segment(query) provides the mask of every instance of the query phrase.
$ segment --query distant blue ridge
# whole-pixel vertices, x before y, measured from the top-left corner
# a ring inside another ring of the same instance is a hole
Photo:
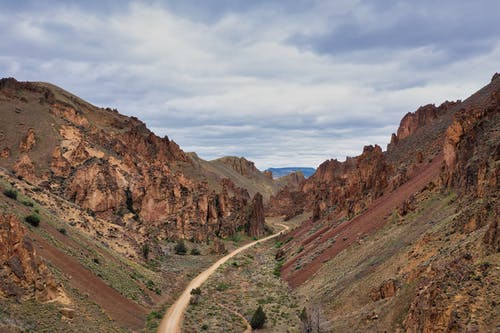
[[[287,175],[293,172],[297,171],[301,171],[304,175],[305,179],[311,176],[316,170],[315,168],[309,167],[284,167],[282,168],[269,168],[265,170],[267,171],[271,171],[273,175],[273,178],[279,178]]]

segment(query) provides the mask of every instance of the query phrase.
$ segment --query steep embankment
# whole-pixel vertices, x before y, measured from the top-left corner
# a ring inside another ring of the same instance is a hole
[[[426,106],[404,117],[386,153],[375,147],[366,148],[361,156],[343,162],[328,161],[318,168],[317,173],[304,182],[299,191],[283,191],[270,200],[273,213],[293,215],[301,211],[311,211],[312,219],[290,233],[289,241],[276,255],[284,260],[283,275],[307,301],[306,307],[320,317],[323,330],[393,331],[422,332],[462,331],[480,332],[495,331],[499,319],[496,305],[500,300],[497,285],[500,281],[499,267],[498,187],[500,175],[500,77],[497,73],[488,85],[463,102],[445,103],[439,107]]]
[[[303,251],[285,264],[282,269],[283,275],[294,288],[303,283],[321,267],[323,263],[351,245],[357,242],[361,239],[377,231],[384,226],[386,217],[403,204],[411,195],[420,191],[431,181],[439,175],[443,160],[442,156],[438,156],[430,163],[421,167],[412,178],[394,191],[384,195],[373,202],[363,213],[348,221],[335,226],[329,225],[325,225],[306,238],[302,243]],[[303,263],[300,270],[294,271],[294,267],[310,254],[310,252],[315,252],[313,259],[310,259]],[[322,252],[317,253],[320,247]],[[328,247],[324,247],[327,243]]]
[[[156,137],[139,119],[120,115],[117,110],[96,107],[62,89],[46,83],[19,82],[12,78],[0,80],[0,188],[2,192],[16,193],[16,197],[0,194],[0,215],[15,214],[21,220],[32,215],[36,225],[23,222],[41,260],[67,294],[64,303],[57,301],[44,306],[32,294],[19,305],[15,301],[16,293],[9,292],[1,299],[0,328],[31,330],[34,322],[39,323],[41,331],[75,331],[78,326],[86,327],[84,331],[102,331],[139,330],[143,328],[147,313],[159,302],[169,302],[175,293],[187,281],[184,275],[195,274],[218,257],[211,252],[218,253],[223,247],[220,239],[243,233],[251,237],[259,237],[265,234],[262,196],[256,192],[252,199],[246,189],[237,186],[230,180],[207,172],[191,160],[173,140]],[[181,260],[174,255],[174,245],[168,241],[183,239],[195,250],[193,255]],[[9,256],[0,268],[2,272],[9,266]],[[17,269],[9,273],[9,281],[21,271]],[[214,239],[213,249],[201,242]],[[34,305],[42,308],[39,314],[30,310]],[[91,324],[84,325],[85,318],[91,318]],[[14,290],[10,283],[6,290]]]
[[[3,120],[0,126],[2,136],[0,165],[14,172],[20,177],[60,195],[97,215],[125,228],[133,237],[131,246],[139,249],[138,244],[155,237],[203,240],[218,236],[227,237],[247,224],[246,216],[242,213],[250,198],[247,191],[236,186],[228,179],[224,182],[211,179],[203,170],[198,168],[174,141],[156,136],[138,119],[121,115],[115,110],[96,107],[55,86],[42,83],[25,83],[3,78],[0,82],[0,110]]]

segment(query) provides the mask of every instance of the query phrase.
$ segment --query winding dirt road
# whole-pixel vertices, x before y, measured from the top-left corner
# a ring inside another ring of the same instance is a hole
[[[170,308],[162,320],[157,333],[177,333],[181,332],[181,326],[184,313],[188,305],[191,296],[190,293],[192,289],[200,287],[217,269],[229,259],[249,248],[259,243],[269,240],[278,236],[289,229],[289,227],[283,224],[279,224],[284,228],[282,230],[274,234],[250,243],[243,246],[233,251],[220,259],[207,269],[194,278],[189,284],[174,304]]]

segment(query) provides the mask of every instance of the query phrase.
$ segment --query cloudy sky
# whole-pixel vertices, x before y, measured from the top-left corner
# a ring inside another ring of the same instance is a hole
[[[0,0],[0,24],[2,28],[0,47],[0,73],[2,77],[13,76],[20,80],[47,81],[58,85],[99,106],[117,107],[123,114],[139,116],[158,135],[167,135],[187,151],[195,151],[203,158],[210,159],[226,155],[246,156],[262,169],[273,166],[315,166],[327,159],[358,155],[366,144],[379,144],[384,148],[403,115],[421,105],[465,98],[487,83],[494,72],[500,71],[500,27],[498,20],[500,0],[407,1],[305,0],[290,1],[267,0],[88,1],[16,1]]]

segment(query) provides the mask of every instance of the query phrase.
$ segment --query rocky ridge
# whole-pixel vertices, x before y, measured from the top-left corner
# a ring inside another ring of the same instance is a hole
[[[112,221],[134,236],[128,238],[137,249],[144,239],[176,239],[181,238],[202,241],[216,237],[227,237],[246,225],[245,206],[252,206],[247,192],[235,185],[228,179],[223,182],[208,175],[201,169],[169,137],[159,138],[147,129],[144,123],[133,117],[122,116],[115,110],[96,107],[52,85],[41,83],[25,83],[10,79],[1,79],[0,84],[1,113],[5,119],[0,128],[6,139],[0,142],[0,150],[8,152],[0,161],[0,165],[13,171],[19,177],[64,197],[101,218]],[[81,226],[92,234],[92,228]]]
[[[497,329],[498,315],[494,312],[500,296],[494,289],[498,282],[499,246],[498,208],[499,154],[500,77],[495,74],[491,83],[464,101],[446,102],[440,106],[428,105],[404,117],[386,152],[377,147],[366,147],[360,156],[341,162],[334,160],[324,162],[313,176],[303,182],[295,192],[285,189],[270,199],[270,213],[291,217],[306,211],[312,218],[288,235],[287,243],[278,252],[283,261],[282,276],[304,296],[324,308],[324,330],[342,331],[348,328],[363,331],[447,332],[457,331],[480,332]],[[371,281],[380,281],[374,287]]]

